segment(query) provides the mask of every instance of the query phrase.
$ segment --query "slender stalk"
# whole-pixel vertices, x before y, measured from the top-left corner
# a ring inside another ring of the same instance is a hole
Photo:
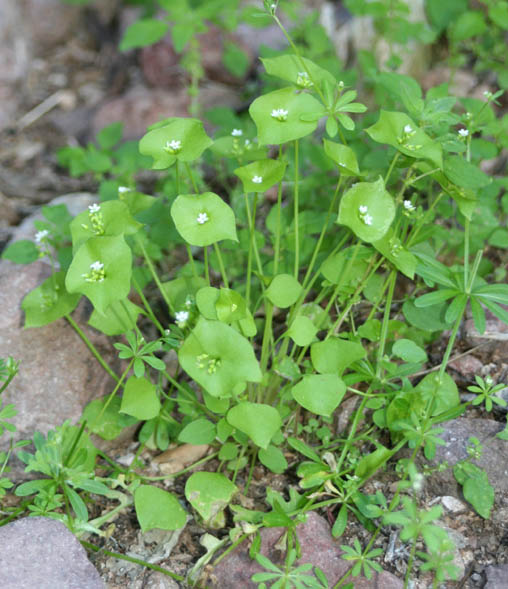
[[[407,566],[404,582],[404,589],[407,589],[409,585],[411,573],[415,556],[416,548],[416,541],[417,540],[413,539],[409,556]]]
[[[389,179],[397,161],[400,156],[400,152],[397,151],[392,159],[388,170],[385,176],[384,181],[385,185],[386,185]]]
[[[145,260],[152,276],[158,288],[160,293],[167,305],[170,313],[174,314],[174,310],[169,298],[163,287],[155,268],[141,239],[136,234],[136,241],[140,248],[143,254]]]
[[[381,329],[381,335],[378,350],[376,365],[376,377],[380,379],[383,371],[382,366],[382,358],[383,358],[388,330],[388,326],[392,302],[396,281],[397,274],[396,270],[392,270],[391,277],[391,282],[390,282],[386,300],[384,314]]]
[[[145,296],[142,290],[133,275],[132,279],[135,288],[142,301],[146,311],[150,318],[157,327],[162,336],[165,332],[165,331],[162,325],[158,320],[155,315],[151,306]]]
[[[295,279],[298,280],[299,270],[299,141],[295,139],[294,146],[294,164],[295,168],[294,185],[294,215],[295,237],[295,249],[294,272]]]
[[[221,253],[219,245],[215,241],[214,245],[214,249],[217,256],[218,261],[221,274],[224,284],[226,288],[229,288],[229,283],[226,272]]]
[[[120,387],[123,386],[123,382],[130,370],[134,362],[134,358],[132,358],[124,371],[121,376],[113,390],[108,397],[97,417],[92,421],[91,425],[88,425],[88,429],[93,431],[93,427],[102,416],[108,407],[115,396]]]
[[[193,188],[196,194],[199,192],[197,184],[191,168],[188,162],[185,162],[185,167],[190,180]]]
[[[118,382],[119,378],[113,370],[109,366],[106,362],[103,357],[98,351],[86,335],[81,329],[78,325],[69,314],[65,314],[65,318],[74,329],[87,346],[93,355],[98,361],[103,368],[114,380]]]
[[[204,260],[205,274],[205,278],[209,286],[211,285],[209,271],[209,261],[208,250],[208,246],[204,246]]]
[[[277,276],[280,253],[281,227],[282,194],[282,180],[278,184],[277,201],[277,213],[276,230],[274,251],[273,270],[273,274]],[[280,146],[278,158],[280,162],[282,159],[282,146]]]
[[[447,347],[445,351],[439,372],[439,378],[442,379],[446,370],[450,357],[463,316],[466,308],[467,302],[462,306],[463,307],[456,320],[448,341]]]

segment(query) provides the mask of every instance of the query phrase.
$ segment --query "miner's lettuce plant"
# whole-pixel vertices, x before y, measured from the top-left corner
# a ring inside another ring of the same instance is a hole
[[[27,326],[43,326],[63,316],[74,326],[116,383],[109,397],[91,402],[83,416],[82,430],[113,440],[128,425],[144,422],[138,434],[143,446],[165,450],[171,443],[210,444],[222,472],[191,474],[184,489],[189,505],[208,527],[224,526],[225,510],[241,483],[246,494],[257,461],[276,474],[288,469],[288,456],[301,456],[296,471],[304,496],[284,509],[275,500],[273,525],[292,526],[298,513],[324,506],[338,509],[332,534],[341,536],[350,517],[357,517],[376,537],[384,523],[403,525],[414,559],[418,537],[432,531],[437,509],[424,515],[413,498],[398,512],[400,490],[416,486],[415,458],[421,450],[431,460],[442,442],[440,425],[466,411],[448,369],[462,321],[470,314],[479,333],[485,330],[487,312],[507,323],[508,286],[492,280],[498,275],[482,253],[507,213],[499,211],[499,198],[506,179],[489,177],[479,166],[485,146],[506,139],[506,130],[496,124],[495,92],[482,100],[453,98],[444,86],[423,93],[415,79],[391,72],[378,72],[373,79],[382,102],[368,109],[345,82],[303,55],[279,19],[277,4],[265,3],[265,13],[279,26],[291,45],[291,53],[263,59],[263,67],[278,87],[254,99],[243,122],[214,141],[196,118],[168,118],[150,127],[139,143],[140,154],[161,177],[161,194],[148,195],[137,188],[133,174],[66,225],[66,233],[57,234],[51,226],[38,227],[35,243],[10,246],[3,256],[24,263],[47,256],[55,272],[23,300]],[[173,494],[153,486],[151,479],[137,473],[135,466],[116,470],[100,489],[105,496],[118,484],[131,493],[142,529],[183,527],[187,515]],[[121,340],[114,344],[124,362],[122,374],[115,374],[70,315],[84,296],[94,306],[89,325]],[[393,500],[362,494],[363,486],[406,444],[411,456],[401,463],[399,489]],[[456,474],[468,487],[469,499],[483,517],[489,516],[493,500],[487,478],[462,465]],[[55,492],[62,487],[80,521],[86,522],[86,511],[77,499],[81,481],[52,472]],[[269,521],[253,511],[234,506],[238,542]],[[373,541],[365,548],[355,545],[346,555],[354,563],[350,575],[375,571]],[[428,361],[425,346],[445,330],[450,332],[441,363],[419,379]],[[437,563],[437,540],[428,542],[427,567],[446,573],[447,560]],[[24,455],[31,469],[43,467],[49,440],[38,439],[36,459]],[[357,407],[339,432],[336,421],[344,402],[357,399]],[[477,402],[492,405],[493,384],[479,383]],[[168,368],[167,357],[177,354],[177,372]],[[153,505],[163,504],[167,518],[158,517]],[[260,581],[283,574],[273,568]],[[240,522],[250,524],[249,533],[240,532]],[[61,245],[67,247],[68,257],[57,255]]]

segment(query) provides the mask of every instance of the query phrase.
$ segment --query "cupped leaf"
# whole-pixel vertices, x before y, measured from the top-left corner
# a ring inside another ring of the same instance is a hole
[[[341,402],[346,390],[344,382],[335,374],[326,374],[314,375],[310,374],[304,376],[301,381],[291,388],[291,392],[292,396],[302,407],[315,414],[329,417]]]
[[[445,372],[442,377],[438,374],[428,374],[419,382],[416,389],[426,403],[432,402],[431,408],[433,416],[442,413],[459,405],[460,401],[457,386],[452,378]]]
[[[233,328],[218,321],[210,321],[201,317],[195,327],[181,347],[178,354],[180,364],[185,371],[212,396],[219,397],[229,397],[247,382],[259,382],[262,376],[260,368],[251,344]]]
[[[283,55],[273,58],[262,58],[261,61],[265,69],[266,73],[292,83],[301,88],[312,88],[312,80],[320,86],[325,79],[332,86],[336,85],[337,83],[333,75],[310,60],[305,58],[294,55]]]
[[[273,91],[254,100],[249,109],[250,114],[256,125],[260,145],[273,144],[279,145],[308,135],[314,131],[320,118],[323,114],[323,107],[317,100],[308,94],[295,91],[293,86],[279,90]],[[314,121],[301,120],[304,115],[317,115]]]
[[[132,254],[130,249],[121,235],[116,237],[99,237],[91,238],[79,248],[66,274],[65,285],[69,293],[81,293],[88,297],[95,307],[100,313],[105,314],[107,308],[114,302],[126,298],[130,290]],[[98,263],[103,265],[103,279],[94,280],[94,273],[93,266]]]
[[[204,418],[198,418],[185,426],[178,436],[178,441],[194,445],[209,444],[215,439],[217,433],[215,424]]]
[[[230,480],[220,473],[202,472],[195,472],[188,479],[185,486],[185,496],[188,501],[204,520],[205,524],[214,527],[220,527],[223,520],[222,513],[237,491],[237,487]]]
[[[341,375],[354,362],[364,358],[366,355],[366,351],[360,343],[353,342],[335,337],[331,337],[323,341],[312,344],[311,349],[311,360],[314,367],[320,374],[332,374]]]
[[[87,421],[87,427],[95,434],[106,440],[111,440],[119,436],[126,427],[136,424],[138,420],[128,415],[120,413],[121,399],[116,395],[110,402],[107,397],[92,401],[85,407],[82,417],[82,421]]]
[[[160,410],[161,404],[154,385],[144,377],[131,376],[125,384],[120,411],[121,412],[133,416],[140,420],[147,420],[158,416]]]
[[[393,230],[390,227],[384,237],[377,241],[373,242],[373,246],[402,273],[413,280],[417,262],[416,257],[404,247],[400,241],[394,234]]]
[[[381,110],[380,116],[377,122],[365,130],[373,140],[380,143],[391,145],[405,155],[412,158],[430,160],[437,168],[442,168],[443,164],[442,159],[442,149],[440,144],[432,139],[414,123],[412,119],[404,113],[398,112],[390,112]]]
[[[425,362],[427,359],[427,355],[425,351],[413,341],[408,339],[400,339],[395,342],[392,349],[393,354],[400,358],[406,362],[414,363]]]
[[[83,243],[93,237],[128,235],[136,233],[142,225],[135,220],[130,213],[127,205],[119,201],[108,201],[96,206],[98,212],[85,211],[76,216],[70,224],[73,246],[73,253],[76,253]],[[98,223],[93,221],[97,218],[99,219]]]
[[[359,169],[355,152],[349,147],[345,145],[336,143],[324,138],[323,143],[325,152],[339,167],[340,173],[345,176],[357,176],[361,175]]]
[[[179,233],[185,241],[191,245],[204,247],[225,239],[238,241],[236,232],[235,217],[233,210],[216,194],[211,192],[207,192],[199,195],[179,195],[171,207],[171,215]]]
[[[200,288],[204,287],[207,283],[205,279],[201,277],[187,276],[183,276],[161,284],[172,305],[176,309],[183,309],[187,300],[188,301],[189,297],[194,297]]]
[[[269,159],[262,159],[253,162],[245,166],[236,169],[234,173],[239,177],[242,182],[244,192],[264,192],[281,181],[284,176],[287,163],[281,161]]]
[[[273,278],[268,288],[266,289],[265,294],[270,301],[279,308],[285,308],[289,307],[296,302],[303,288],[294,276],[287,274],[279,274]]]
[[[226,418],[229,424],[245,434],[258,446],[266,450],[273,437],[280,429],[282,422],[279,412],[273,407],[269,405],[259,403],[241,402],[228,411]]]
[[[318,330],[310,318],[299,314],[293,321],[286,333],[297,345],[302,346],[310,345],[314,340]]]
[[[260,448],[258,455],[259,461],[271,471],[278,474],[283,473],[286,469],[288,465],[287,461],[282,451],[277,447],[270,444],[266,449]]]
[[[137,518],[143,533],[152,529],[175,530],[184,527],[187,519],[187,514],[180,504],[176,496],[158,487],[151,485],[140,485],[134,493],[134,502]]]
[[[110,305],[105,315],[94,309],[88,323],[90,325],[96,329],[109,336],[118,335],[125,333],[135,328],[139,314],[144,312],[141,308],[133,303],[128,299],[121,301],[116,301]]]
[[[65,287],[65,272],[61,271],[52,275],[48,278],[38,287],[27,294],[23,300],[21,306],[25,313],[25,327],[38,327],[46,325],[72,312],[76,307],[80,298],[80,294],[72,294],[68,292]]]
[[[220,288],[219,296],[215,304],[215,308],[218,320],[229,324],[234,321],[239,321],[246,318],[247,314],[247,309],[245,300],[239,293],[231,289],[225,288]]]
[[[361,239],[366,242],[374,242],[380,240],[387,232],[395,216],[395,207],[392,197],[385,189],[384,183],[381,176],[378,181],[370,183],[363,182],[353,185],[343,196],[339,208],[338,223],[348,227]]]
[[[140,140],[139,147],[140,154],[153,157],[152,169],[167,169],[177,160],[187,162],[198,159],[201,155],[213,142],[205,133],[202,122],[196,119],[188,118],[170,118],[151,127],[147,134]]]

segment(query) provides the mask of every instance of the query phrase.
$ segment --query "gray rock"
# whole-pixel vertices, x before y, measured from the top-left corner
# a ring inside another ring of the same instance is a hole
[[[508,492],[508,443],[496,437],[496,434],[504,428],[503,424],[493,420],[483,419],[458,418],[442,425],[446,430],[440,437],[446,441],[446,446],[437,446],[436,457],[430,462],[433,466],[446,460],[451,467],[459,461],[467,458],[468,439],[472,437],[478,438],[483,447],[483,453],[479,460],[472,461],[486,471],[490,482],[496,492]],[[427,484],[430,491],[440,495],[460,496],[459,486],[455,479],[451,468],[443,472],[435,472],[429,478]]]
[[[97,571],[87,558],[86,552],[74,535],[60,522],[45,517],[29,517],[14,522],[0,528],[0,555],[1,585],[3,589],[104,589],[104,585]]]
[[[341,558],[342,552],[339,541],[334,540],[330,533],[330,529],[325,519],[313,512],[309,512],[306,523],[301,524],[296,528],[302,552],[301,557],[295,565],[310,563],[320,568],[326,576],[330,586],[334,585],[352,565]],[[257,585],[250,580],[253,574],[264,571],[256,562],[251,560],[248,554],[248,547],[244,543],[222,560],[212,572],[208,584],[215,588],[226,589],[255,589]],[[277,544],[285,530],[281,528],[263,528],[260,533],[262,539],[261,552],[273,562],[279,566],[283,565],[284,555],[277,548]],[[384,570],[383,572],[375,574],[370,581],[363,577],[355,577],[354,582],[355,589],[398,589],[403,587],[402,581]]]
[[[485,572],[487,578],[487,582],[484,587],[484,589],[506,589],[507,585],[508,571],[508,564],[502,564],[504,565],[490,566],[486,567]]]

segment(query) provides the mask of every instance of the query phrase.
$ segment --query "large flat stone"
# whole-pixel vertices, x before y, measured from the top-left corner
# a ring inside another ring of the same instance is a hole
[[[61,522],[43,517],[28,517],[14,522],[0,528],[0,586],[4,589],[104,589],[104,585],[97,571],[87,558],[86,552],[74,535]]]

